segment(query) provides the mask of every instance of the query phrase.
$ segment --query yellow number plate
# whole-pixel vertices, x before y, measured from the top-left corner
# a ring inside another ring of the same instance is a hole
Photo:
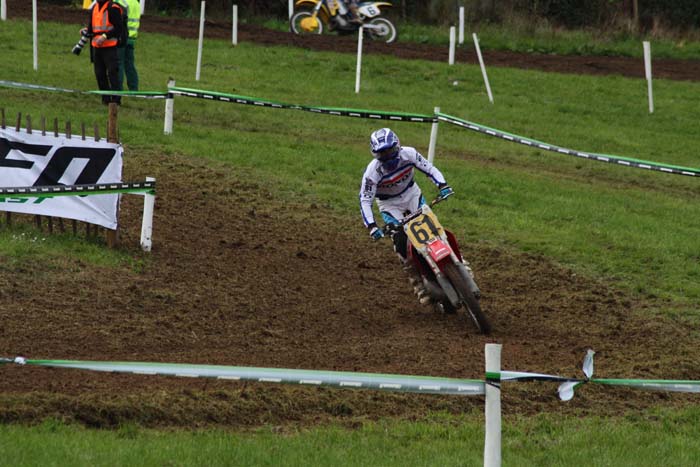
[[[437,237],[444,234],[444,230],[434,213],[430,210],[425,209],[422,215],[412,220],[405,225],[405,231],[411,243],[416,247],[420,247]]]

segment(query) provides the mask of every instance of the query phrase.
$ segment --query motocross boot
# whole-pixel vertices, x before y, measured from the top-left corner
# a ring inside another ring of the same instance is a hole
[[[357,5],[351,4],[347,6],[349,11],[348,10],[347,18],[350,23],[358,25],[362,25],[363,23],[359,16],[359,13]]]

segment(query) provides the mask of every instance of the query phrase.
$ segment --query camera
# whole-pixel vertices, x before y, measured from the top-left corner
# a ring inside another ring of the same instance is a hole
[[[72,53],[79,56],[83,48],[89,41],[91,37],[87,32],[88,31],[81,31],[81,37],[77,44],[73,47],[72,52]]]

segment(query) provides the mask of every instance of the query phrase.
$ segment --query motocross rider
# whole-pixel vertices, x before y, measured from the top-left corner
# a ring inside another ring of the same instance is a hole
[[[371,133],[370,148],[374,159],[369,163],[363,176],[359,195],[361,212],[364,224],[373,240],[378,240],[384,236],[382,229],[377,226],[372,209],[373,202],[376,198],[378,208],[385,224],[399,224],[404,217],[418,210],[426,202],[414,177],[414,169],[421,171],[439,188],[441,197],[446,198],[454,193],[441,172],[419,153],[415,148],[401,145],[396,134],[390,128],[382,128]],[[406,235],[401,228],[393,236],[394,248],[399,257],[422,304],[431,303],[420,279],[415,277],[416,272],[406,262]]]
[[[362,24],[362,21],[359,16],[358,3],[356,0],[339,0],[344,3],[348,10],[348,12],[346,16],[349,22],[356,24]]]

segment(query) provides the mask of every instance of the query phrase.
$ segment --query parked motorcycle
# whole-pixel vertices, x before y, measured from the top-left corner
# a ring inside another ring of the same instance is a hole
[[[425,203],[419,210],[405,217],[400,225],[391,224],[384,226],[384,233],[393,238],[403,230],[407,239],[407,261],[418,272],[428,293],[438,309],[448,313],[454,313],[457,309],[463,308],[481,334],[489,334],[492,326],[480,306],[480,291],[469,268],[465,265],[455,235],[444,229],[429,205]],[[429,204],[433,206],[446,198],[438,197]]]
[[[291,31],[297,34],[322,34],[324,30],[336,31],[340,34],[351,34],[355,32],[362,26],[371,39],[390,43],[395,41],[397,37],[397,30],[393,23],[382,15],[382,10],[391,7],[392,3],[377,1],[358,2],[357,14],[362,23],[353,23],[347,18],[348,11],[344,4],[336,0],[297,0],[295,4],[295,11],[290,20]]]

